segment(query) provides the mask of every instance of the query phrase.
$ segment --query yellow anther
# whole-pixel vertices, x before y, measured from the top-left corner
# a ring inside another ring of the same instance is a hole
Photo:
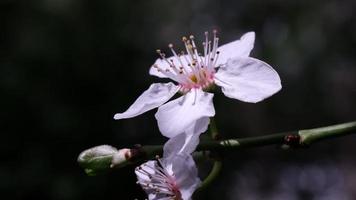
[[[195,75],[191,75],[193,76],[190,76],[190,80],[191,80],[195,83],[199,82],[198,81],[196,76]]]

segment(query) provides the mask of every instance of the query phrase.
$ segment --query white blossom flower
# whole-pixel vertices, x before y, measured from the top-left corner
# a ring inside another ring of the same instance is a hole
[[[152,160],[145,163],[136,168],[135,171],[138,180],[137,183],[141,185],[148,195],[148,200],[189,200],[194,192],[201,182],[198,176],[197,169],[195,163],[190,154],[185,153],[181,153],[173,156],[165,157],[158,159],[154,161]]]
[[[211,86],[215,84],[221,87],[225,96],[246,102],[255,103],[261,101],[277,92],[281,89],[281,83],[278,73],[269,65],[264,62],[249,56],[254,44],[255,36],[255,32],[249,32],[243,35],[240,39],[218,47],[219,39],[214,31],[212,43],[209,39],[208,32],[205,33],[205,40],[203,43],[203,55],[199,54],[195,41],[193,36],[183,38],[186,51],[178,54],[173,48],[172,44],[168,45],[173,55],[174,56],[167,58],[165,54],[159,50],[157,51],[161,58],[156,60],[149,72],[152,75],[173,80],[176,83],[154,83],[123,113],[119,113],[114,116],[115,120],[134,117],[159,106],[158,111],[155,115],[160,130],[163,135],[167,137],[172,138],[182,133],[187,133],[186,129],[195,129],[204,132],[209,124],[209,117],[215,116],[215,111],[212,100],[214,94],[207,92]],[[184,95],[167,103],[166,102],[175,95],[179,91]],[[196,134],[197,131],[190,131]]]

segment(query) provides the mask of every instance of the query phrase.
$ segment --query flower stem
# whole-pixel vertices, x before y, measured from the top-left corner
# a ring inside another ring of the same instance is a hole
[[[234,150],[264,146],[275,144],[280,145],[285,148],[302,148],[311,145],[316,142],[337,137],[344,136],[352,134],[356,134],[356,121],[352,122],[317,128],[285,132],[286,133],[278,133],[267,135],[244,138],[221,140],[201,141],[197,148],[197,151],[211,151],[219,153],[219,151]],[[144,160],[153,158],[157,155],[162,153],[163,145],[146,145],[142,146],[138,146],[133,149],[135,153],[128,159],[124,161],[129,164],[133,164],[141,162]],[[99,157],[95,159],[95,166],[91,166],[91,168],[106,162],[104,158]],[[106,168],[99,168],[103,171],[112,169],[108,163]],[[84,164],[92,160],[86,161],[81,161],[81,166]],[[117,166],[124,166],[118,163]],[[92,162],[88,163],[92,165]],[[222,165],[218,163],[216,165]],[[211,129],[215,126],[214,124]]]
[[[198,190],[200,191],[204,189],[210,185],[218,176],[219,175],[222,168],[222,161],[220,156],[218,152],[213,152],[216,154],[213,159],[214,159],[214,163],[212,168],[209,174],[203,181]],[[215,142],[218,139],[219,135],[219,134],[214,117],[211,117],[210,120],[209,130],[212,138]]]
[[[213,167],[209,174],[204,180],[201,184],[199,188],[198,187],[197,192],[204,190],[207,187],[213,182],[220,173],[220,172],[222,168],[222,161],[220,160],[216,160],[213,165]]]
[[[198,146],[196,151],[202,151],[211,150],[215,151],[230,150],[236,150],[240,149],[258,147],[270,145],[280,145],[284,147],[291,148],[300,148],[308,146],[316,142],[328,139],[332,139],[336,137],[344,136],[352,134],[356,134],[356,121],[352,122],[323,127],[293,131],[272,134],[252,137],[231,139],[223,140],[219,140],[201,141]],[[162,145],[154,145],[150,146],[142,146],[142,150],[148,158],[153,158],[158,153],[162,151]],[[150,150],[154,149],[154,151]]]
[[[356,129],[356,122],[350,122],[348,123],[340,124],[336,125],[318,128],[305,130],[300,130],[299,132],[301,143],[305,145],[308,145],[313,143],[324,139],[338,137],[350,134],[355,133]]]
[[[260,146],[264,146],[274,144],[285,145],[289,147],[303,147],[308,146],[316,142],[327,139],[330,139],[351,134],[356,134],[356,121],[352,122],[323,127],[318,128],[301,130],[297,131],[293,131],[282,133],[277,133],[264,136],[260,136],[245,138],[232,139],[216,141],[209,141],[201,142],[198,147],[196,151],[203,150],[220,150],[235,149],[256,147]]]

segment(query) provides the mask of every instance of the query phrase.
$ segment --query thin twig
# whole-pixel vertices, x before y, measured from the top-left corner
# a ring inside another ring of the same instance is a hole
[[[196,151],[215,151],[213,152],[228,150],[236,150],[246,148],[250,148],[271,145],[280,145],[286,147],[293,147],[297,148],[302,147],[309,146],[316,142],[337,137],[353,134],[356,134],[356,121],[340,124],[330,126],[296,131],[292,131],[283,133],[277,133],[268,135],[244,138],[221,140],[202,141],[198,146]],[[162,153],[163,145],[146,145],[144,146],[138,146],[133,149],[131,149],[133,153],[130,157],[122,160],[123,163],[115,163],[115,167],[119,168],[128,164],[132,164],[141,162],[147,159],[152,159],[157,155]],[[108,155],[103,159],[101,161],[101,157],[95,158],[91,158],[87,160],[78,160],[80,165],[86,170],[99,171],[96,169],[99,165],[100,171],[109,171],[112,167],[110,161],[110,157],[112,160],[112,155]]]

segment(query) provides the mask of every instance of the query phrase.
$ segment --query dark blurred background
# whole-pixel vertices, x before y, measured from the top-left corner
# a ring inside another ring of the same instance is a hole
[[[88,177],[77,164],[76,157],[83,149],[102,144],[110,144],[119,148],[130,147],[134,144],[158,144],[166,140],[158,131],[153,111],[132,119],[113,121],[113,114],[126,110],[137,97],[153,82],[162,81],[148,75],[148,69],[157,57],[155,49],[160,48],[165,49],[168,43],[180,44],[181,36],[192,34],[201,39],[204,32],[218,29],[222,44],[237,39],[245,32],[255,30],[257,38],[252,55],[271,64],[281,76],[283,88],[278,94],[258,104],[249,104],[226,98],[221,94],[217,94],[214,99],[217,112],[216,120],[224,137],[242,137],[335,124],[355,120],[356,96],[356,3],[352,0],[339,1],[305,0],[295,1],[275,0],[269,1],[247,0],[235,1],[171,0],[149,1],[124,1],[40,0],[36,1],[0,0],[0,88],[1,92],[0,191],[1,199],[51,199],[55,200],[94,199],[145,199],[145,194],[136,183],[133,167],[129,167],[96,177]],[[223,173],[210,189],[201,193],[196,199],[291,200],[356,200],[356,186],[355,135],[319,143],[303,150],[284,151],[272,146],[240,151],[227,155]]]

